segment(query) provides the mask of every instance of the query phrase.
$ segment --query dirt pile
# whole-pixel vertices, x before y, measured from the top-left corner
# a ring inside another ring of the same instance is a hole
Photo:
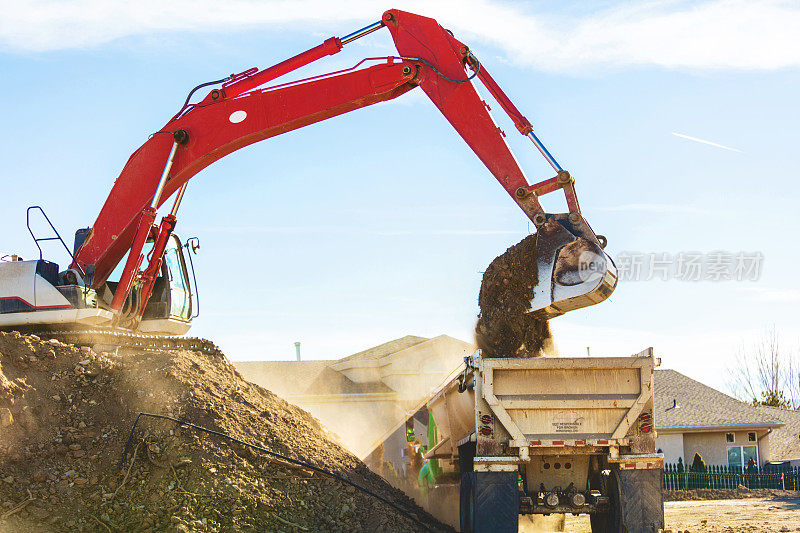
[[[537,234],[526,237],[521,241],[493,260],[484,273],[479,296],[480,312],[475,332],[476,345],[489,357],[537,357],[553,345],[548,320],[535,317],[528,313],[538,279],[537,258]]]
[[[436,530],[445,529],[341,447],[313,417],[260,387],[245,381],[224,357],[191,352],[118,350],[114,353],[101,353],[31,336],[0,332],[0,531],[420,531],[420,525],[371,496],[330,477],[280,461],[220,437],[204,434],[169,421],[142,419],[133,438],[130,455],[121,468],[117,468],[126,439],[139,411],[173,416],[224,433],[336,473],[409,510]]]

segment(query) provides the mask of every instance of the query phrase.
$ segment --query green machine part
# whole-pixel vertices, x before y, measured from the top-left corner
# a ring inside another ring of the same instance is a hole
[[[429,417],[427,431],[428,445],[426,451],[432,449],[438,442],[438,434],[436,425],[433,416],[429,412]],[[428,462],[431,476],[432,476],[433,483],[437,477],[441,475],[442,470],[437,459],[430,459]]]

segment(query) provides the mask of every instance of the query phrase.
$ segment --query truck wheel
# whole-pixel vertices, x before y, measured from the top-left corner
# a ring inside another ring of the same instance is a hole
[[[609,476],[602,476],[605,485],[603,493],[608,495],[610,507],[606,513],[589,515],[593,533],[655,533],[664,528],[663,496],[661,482],[661,469],[620,470],[612,469]]]
[[[477,445],[473,442],[469,442],[459,447],[458,451],[459,455],[460,485],[460,521],[460,529],[461,533],[473,533],[474,529],[474,499],[473,484],[474,478],[473,463]]]
[[[460,533],[474,533],[474,499],[473,484],[474,472],[461,472],[460,491]]]
[[[604,513],[596,513],[590,514],[591,533],[623,533],[621,526],[620,497],[617,480],[611,471],[607,470],[599,474],[599,489],[601,493],[609,498],[609,509]]]

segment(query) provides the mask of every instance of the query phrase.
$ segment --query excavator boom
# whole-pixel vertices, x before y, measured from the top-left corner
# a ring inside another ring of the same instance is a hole
[[[540,234],[540,287],[548,288],[531,309],[549,317],[602,300],[612,291],[617,279],[610,259],[602,252],[598,239],[581,215],[572,179],[535,135],[531,125],[510,100],[470,49],[433,19],[398,10],[384,12],[381,20],[342,38],[332,37],[311,49],[266,69],[252,69],[196,87],[181,110],[132,154],[113,187],[93,226],[76,234],[76,250],[72,268],[81,273],[86,287],[97,291],[106,286],[112,272],[127,253],[125,266],[109,307],[116,316],[127,315],[126,326],[134,329],[145,311],[177,220],[176,215],[189,180],[209,164],[247,145],[401,95],[419,86],[533,223]],[[352,68],[302,80],[264,87],[266,83],[341,50],[344,45],[384,27],[389,30],[400,55],[364,60]],[[480,81],[514,123],[518,131],[530,139],[557,174],[532,185],[520,167],[472,82]],[[595,245],[593,272],[602,272],[601,280],[571,280],[568,293],[559,293],[561,283],[552,276],[560,249],[581,238]],[[568,213],[555,215],[545,213],[537,197],[558,190],[564,190]],[[157,210],[174,195],[171,212],[156,225]],[[196,89],[217,84],[198,103],[189,103]],[[148,242],[154,243],[148,258],[143,251]],[[558,298],[571,300],[566,307]]]

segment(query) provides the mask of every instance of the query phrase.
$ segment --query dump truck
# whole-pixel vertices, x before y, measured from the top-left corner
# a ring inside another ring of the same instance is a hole
[[[461,532],[517,532],[520,514],[589,513],[593,532],[657,532],[664,527],[662,489],[663,454],[656,453],[653,419],[653,369],[660,363],[650,348],[630,357],[483,358],[480,350],[465,358],[464,369],[435,393],[427,404],[437,427],[437,443],[429,443],[425,459],[437,459],[443,470],[454,475],[441,477],[459,480],[459,512]]]

